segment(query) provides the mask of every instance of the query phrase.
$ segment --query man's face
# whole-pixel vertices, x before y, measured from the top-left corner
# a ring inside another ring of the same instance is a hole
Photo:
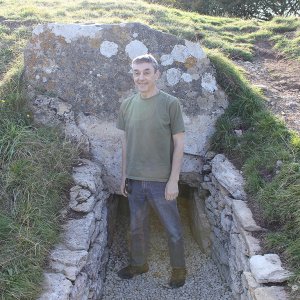
[[[142,63],[135,63],[132,65],[133,75],[133,79],[136,86],[139,92],[146,95],[151,95],[156,89],[156,80],[158,79],[159,75],[159,71],[156,71],[151,63],[144,62]]]

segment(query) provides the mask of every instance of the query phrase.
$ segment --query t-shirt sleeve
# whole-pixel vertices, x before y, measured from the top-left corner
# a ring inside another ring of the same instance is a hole
[[[116,124],[116,126],[118,129],[125,130],[125,125],[124,112],[122,103],[119,111],[118,118]]]
[[[181,108],[178,100],[177,99],[171,103],[170,108],[170,121],[171,131],[172,135],[181,132],[185,132],[185,130],[183,118]]]

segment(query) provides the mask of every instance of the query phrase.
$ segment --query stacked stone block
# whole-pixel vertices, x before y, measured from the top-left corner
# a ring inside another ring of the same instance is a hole
[[[107,241],[107,200],[109,195],[104,189],[101,177],[101,168],[96,164],[86,159],[82,159],[79,166],[73,168],[73,177],[75,185],[70,190],[70,202],[69,207],[72,212],[69,212],[70,218],[63,226],[63,230],[61,236],[61,241],[50,254],[49,259],[49,267],[45,275],[44,291],[39,300],[46,300],[52,299],[59,300],[77,300],[98,299],[101,295],[103,287],[103,281],[105,277],[105,267],[108,258]]]
[[[224,155],[220,154],[215,156],[208,152],[206,164],[204,166],[204,180],[201,184],[198,194],[204,195],[203,190],[209,191],[209,195],[206,198],[200,197],[198,201],[205,201],[205,213],[210,225],[210,233],[211,255],[216,262],[221,274],[231,287],[235,299],[248,300],[281,300],[288,299],[283,287],[276,284],[286,281],[289,277],[291,273],[281,267],[280,258],[275,254],[267,254],[263,255],[259,240],[254,237],[253,233],[266,230],[255,223],[252,213],[247,204],[247,198],[244,189],[244,180],[241,174],[229,161]],[[203,215],[203,211],[199,211],[199,215]],[[205,237],[205,242],[207,245],[207,240]]]

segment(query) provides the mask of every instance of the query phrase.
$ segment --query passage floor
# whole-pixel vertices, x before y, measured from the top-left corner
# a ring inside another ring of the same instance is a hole
[[[233,299],[231,294],[226,285],[222,280],[215,264],[212,259],[202,253],[199,248],[191,233],[189,223],[189,216],[187,206],[187,199],[183,198],[179,198],[178,203],[182,224],[184,231],[186,264],[188,273],[186,283],[183,287],[176,289],[169,288],[168,283],[171,269],[170,269],[166,235],[156,215],[151,210],[150,219],[150,227],[151,233],[150,240],[149,271],[130,280],[122,280],[117,275],[118,270],[127,265],[128,257],[129,217],[127,203],[127,199],[120,199],[113,242],[110,251],[110,257],[108,262],[106,280],[104,284],[104,293],[102,299],[136,299],[140,300],[144,299],[159,300],[163,299],[178,300],[229,300]]]

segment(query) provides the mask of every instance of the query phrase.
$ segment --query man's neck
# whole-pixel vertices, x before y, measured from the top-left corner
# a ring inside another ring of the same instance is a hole
[[[158,94],[159,93],[159,89],[156,87],[154,90],[149,93],[144,93],[140,92],[140,95],[142,99],[147,99],[152,97]]]

